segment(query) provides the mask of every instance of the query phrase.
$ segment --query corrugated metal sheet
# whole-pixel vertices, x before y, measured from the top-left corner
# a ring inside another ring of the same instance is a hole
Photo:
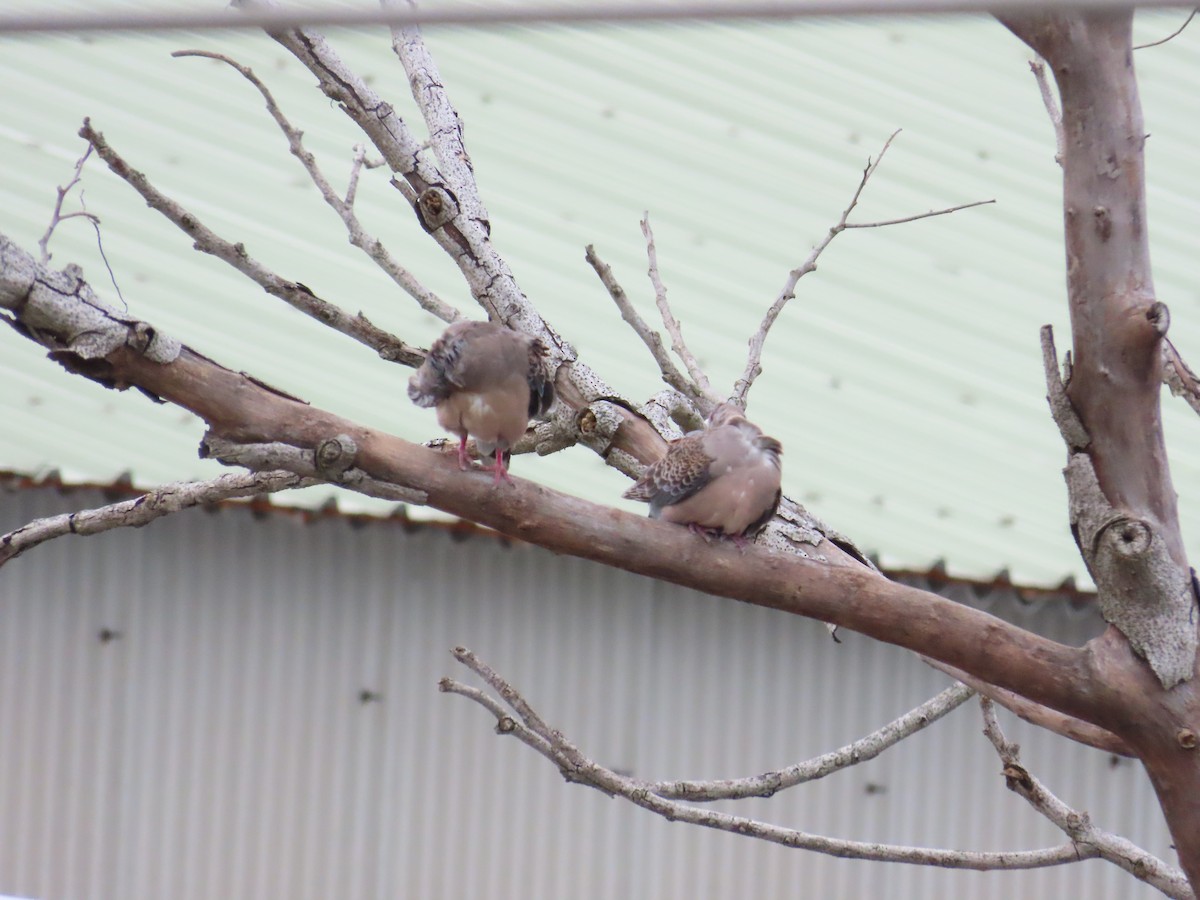
[[[959,18],[566,28],[436,29],[428,37],[463,118],[498,242],[527,292],[599,370],[633,398],[654,392],[655,374],[580,256],[594,242],[639,303],[650,308],[638,216],[651,210],[664,277],[693,347],[720,385],[740,373],[745,340],[784,279],[844,207],[865,162],[895,127],[905,128],[860,208],[861,220],[882,219],[992,196],[998,205],[942,219],[839,237],[775,330],[751,412],[788,447],[785,489],[891,566],[922,568],[943,557],[952,572],[983,577],[1007,567],[1019,582],[1056,583],[1069,572],[1086,579],[1066,526],[1060,443],[1045,409],[1037,329],[1046,320],[1065,327],[1059,192],[1049,129],[1019,43],[991,20]],[[284,147],[253,90],[220,64],[169,59],[169,51],[190,46],[224,51],[257,68],[335,181],[344,179],[355,133],[311,86],[312,78],[263,35],[175,35],[0,39],[0,226],[33,247],[80,148],[75,134],[85,114],[140,168],[207,222],[276,269],[417,343],[428,342],[438,329],[354,252]],[[104,217],[104,244],[133,311],[222,361],[365,423],[421,440],[437,433],[432,417],[410,407],[401,390],[404,374],[332,337],[206,258],[97,164],[84,181],[88,208]],[[142,485],[215,472],[193,454],[202,429],[187,416],[79,383],[45,365],[34,347],[12,335],[0,355],[8,430],[0,436],[0,467],[30,472],[57,466],[69,480],[106,481],[129,469]],[[1192,176],[1200,83],[1200,47],[1191,28],[1175,41],[1137,54],[1147,113],[1151,226],[1158,290],[1173,312],[1173,337],[1186,355],[1200,357],[1200,297],[1193,278],[1198,204]],[[461,301],[461,281],[376,171],[364,177],[359,213],[427,284]],[[517,464],[521,473],[604,502],[618,502],[623,481],[583,451]],[[405,81],[382,33],[336,33],[335,45],[411,118]],[[80,261],[98,288],[107,281],[90,228],[68,221],[54,243],[57,262]],[[1187,534],[1200,532],[1200,458],[1179,454],[1172,462]],[[1190,411],[1168,403],[1167,427],[1175,447],[1200,442],[1200,425]],[[1142,14],[1139,38],[1160,38],[1179,24],[1182,13]]]
[[[439,676],[457,673],[447,650],[466,644],[507,675],[547,717],[600,762],[650,778],[740,776],[795,762],[862,735],[938,691],[946,681],[909,655],[849,634],[839,646],[815,623],[684,591],[528,547],[389,524],[356,527],[336,518],[310,524],[230,510],[186,512],[143,529],[52,542],[4,567],[0,596],[0,891],[47,900],[209,900],[441,898],[958,897],[1155,897],[1100,861],[1034,873],[958,873],[835,860],[678,825],[562,781],[556,770],[516,741],[497,739],[483,710],[435,690]],[[768,800],[723,805],[783,824],[846,837],[981,849],[1025,848],[1060,842],[1060,836],[1006,789],[973,707],[969,706],[873,762]],[[1141,769],[1015,723],[1008,730],[1023,746],[1025,764],[1066,800],[1160,855],[1169,856],[1168,837]],[[1024,606],[995,596],[991,610],[1060,640],[1082,642],[1101,624],[1089,610],[1049,602]],[[0,529],[39,515],[101,502],[98,495],[24,491],[0,496]]]

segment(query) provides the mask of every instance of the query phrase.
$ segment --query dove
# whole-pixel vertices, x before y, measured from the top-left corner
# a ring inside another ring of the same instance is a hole
[[[646,468],[639,480],[622,495],[626,498],[650,503],[649,517],[689,526],[693,531],[728,536],[741,547],[763,529],[774,514],[781,496],[781,442],[762,433],[735,405],[727,403],[717,407],[704,430],[692,432],[670,444],[666,456]]]
[[[459,464],[465,471],[469,466],[466,448],[467,435],[474,438],[482,458],[494,455],[494,482],[511,481],[503,461],[512,444],[524,434],[530,418],[545,412],[554,400],[554,389],[547,377],[543,361],[547,351],[540,339],[491,322],[462,321],[451,324],[431,347],[424,362],[409,379],[408,396],[420,408],[436,407],[439,425],[459,437]]]

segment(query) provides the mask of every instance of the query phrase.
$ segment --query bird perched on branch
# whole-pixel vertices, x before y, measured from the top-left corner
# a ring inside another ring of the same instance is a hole
[[[624,493],[623,497],[650,503],[649,517],[689,526],[694,532],[727,536],[741,546],[761,532],[774,514],[781,498],[781,442],[762,433],[735,405],[727,403],[717,407],[703,430],[692,432],[670,444],[666,456],[646,468],[639,480]]]
[[[465,471],[469,466],[466,445],[468,435],[474,438],[481,457],[494,456],[494,481],[510,480],[504,463],[511,446],[524,434],[531,417],[544,413],[554,401],[554,390],[546,374],[544,360],[548,350],[539,339],[492,322],[462,321],[451,324],[431,347],[424,362],[409,379],[408,396],[418,407],[436,406],[438,422],[445,429],[459,436],[459,464]]]

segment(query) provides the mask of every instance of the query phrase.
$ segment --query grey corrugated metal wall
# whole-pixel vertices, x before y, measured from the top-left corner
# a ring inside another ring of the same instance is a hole
[[[818,624],[688,592],[582,562],[481,537],[457,540],[441,529],[319,520],[194,510],[139,530],[54,541],[9,564],[0,576],[0,891],[47,900],[278,900],[389,898],[1058,897],[1123,898],[1159,896],[1101,861],[1031,873],[966,873],[835,860],[675,824],[563,781],[551,766],[516,741],[497,738],[483,709],[435,690],[438,677],[457,673],[448,648],[464,643],[510,677],[545,714],[597,760],[646,777],[713,777],[751,774],[807,758],[877,727],[943,687],[946,680],[904,653],[849,634],[836,646]],[[1025,848],[1061,842],[1061,837],[1005,788],[971,703],[878,760],[771,799],[724,806],[777,822],[837,836],[980,849]],[[1010,722],[1029,767],[1069,802],[1090,810],[1095,820],[1174,860],[1153,797],[1140,768]],[[1080,643],[1099,626],[1090,612],[998,601],[994,610],[1058,639]],[[44,514],[104,502],[95,492],[0,494],[0,530]]]

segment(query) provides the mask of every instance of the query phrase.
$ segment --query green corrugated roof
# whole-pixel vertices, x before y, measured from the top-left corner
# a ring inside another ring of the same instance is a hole
[[[845,233],[835,241],[774,329],[750,414],[786,445],[785,490],[892,566],[924,567],[943,557],[952,572],[980,577],[1006,567],[1022,582],[1086,577],[1066,526],[1062,445],[1046,410],[1037,331],[1051,321],[1067,346],[1059,181],[1050,129],[1020,43],[991,19],[911,19],[431,30],[426,36],[460,111],[498,246],[529,296],[591,365],[631,398],[644,399],[659,389],[654,369],[582,257],[592,242],[648,316],[654,312],[638,218],[650,210],[664,279],[687,336],[717,385],[730,386],[745,364],[745,341],[788,275],[840,214],[866,162],[896,127],[904,129],[864,196],[857,220],[883,219],[993,197],[996,205],[891,228]],[[341,223],[310,185],[250,85],[218,62],[170,59],[172,49],[199,48],[224,52],[256,68],[335,183],[344,184],[356,132],[287,53],[260,33],[0,38],[0,228],[33,249],[83,143],[74,135],[86,114],[127,159],[214,229],[281,273],[414,343],[427,344],[440,328],[345,241]],[[438,435],[433,417],[404,398],[405,372],[296,313],[208,257],[93,159],[83,181],[87,208],[103,217],[104,246],[131,311],[216,359],[353,419],[418,440]],[[0,376],[6,385],[0,468],[31,472],[57,467],[68,480],[106,481],[128,470],[139,485],[213,474],[219,468],[194,456],[202,428],[190,415],[98,388],[55,370],[32,344],[12,334],[0,344]],[[1191,164],[1200,134],[1200,32],[1192,29],[1169,44],[1137,53],[1146,116],[1152,249],[1159,295],[1172,309],[1172,337],[1185,355],[1200,360],[1200,292],[1193,275],[1200,196]],[[358,209],[364,221],[426,284],[474,313],[453,264],[425,236],[380,169],[364,174]],[[624,480],[582,448],[545,459],[518,458],[517,472],[595,500],[617,504]],[[403,72],[383,31],[329,33],[334,46],[416,125]],[[1187,538],[1200,535],[1200,460],[1185,451],[1200,439],[1200,424],[1182,403],[1166,398],[1166,423]],[[79,262],[94,285],[116,302],[87,224],[69,220],[51,245],[56,263]],[[1182,21],[1179,13],[1146,13],[1138,19],[1141,38],[1161,37]]]

